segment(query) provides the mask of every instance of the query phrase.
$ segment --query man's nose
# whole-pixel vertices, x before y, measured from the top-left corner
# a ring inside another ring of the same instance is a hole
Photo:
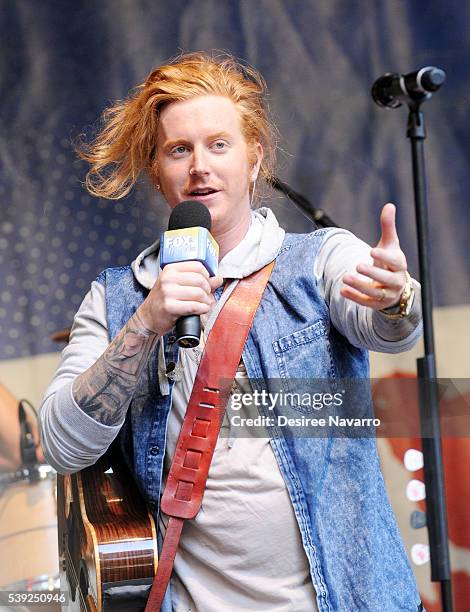
[[[209,172],[209,161],[207,156],[207,152],[201,147],[195,147],[193,151],[190,170],[190,175],[194,176],[208,174]]]

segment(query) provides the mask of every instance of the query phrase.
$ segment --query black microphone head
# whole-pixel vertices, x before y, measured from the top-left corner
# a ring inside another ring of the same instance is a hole
[[[395,95],[396,83],[398,83],[400,75],[396,73],[386,73],[374,82],[371,89],[371,94],[375,103],[382,107],[395,108],[401,106],[401,102]]]
[[[180,202],[172,211],[169,219],[168,230],[172,230],[183,229],[191,227],[203,227],[210,231],[212,222],[210,212],[201,202],[193,200]]]

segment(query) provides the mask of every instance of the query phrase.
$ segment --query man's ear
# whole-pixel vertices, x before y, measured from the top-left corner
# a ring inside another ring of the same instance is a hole
[[[250,175],[250,179],[253,183],[257,179],[263,157],[264,152],[261,143],[257,142],[253,148],[254,158],[255,158]]]

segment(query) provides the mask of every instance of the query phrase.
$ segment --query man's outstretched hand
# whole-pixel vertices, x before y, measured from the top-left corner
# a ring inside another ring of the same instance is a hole
[[[400,246],[395,224],[396,207],[389,203],[384,205],[380,216],[381,230],[381,237],[375,248],[370,251],[373,259],[373,266],[362,262],[356,268],[357,274],[348,274],[343,277],[344,286],[341,290],[341,295],[359,304],[378,310],[390,307],[398,304],[406,283],[406,277],[407,263],[405,255]]]

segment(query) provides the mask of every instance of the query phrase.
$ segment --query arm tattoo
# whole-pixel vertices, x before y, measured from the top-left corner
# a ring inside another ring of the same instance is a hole
[[[135,391],[137,383],[151,353],[158,340],[159,336],[146,328],[140,320],[139,316],[136,312],[111,343],[101,357],[88,369],[75,379],[72,389],[74,399],[80,408],[91,417],[103,425],[114,426],[122,422]]]

